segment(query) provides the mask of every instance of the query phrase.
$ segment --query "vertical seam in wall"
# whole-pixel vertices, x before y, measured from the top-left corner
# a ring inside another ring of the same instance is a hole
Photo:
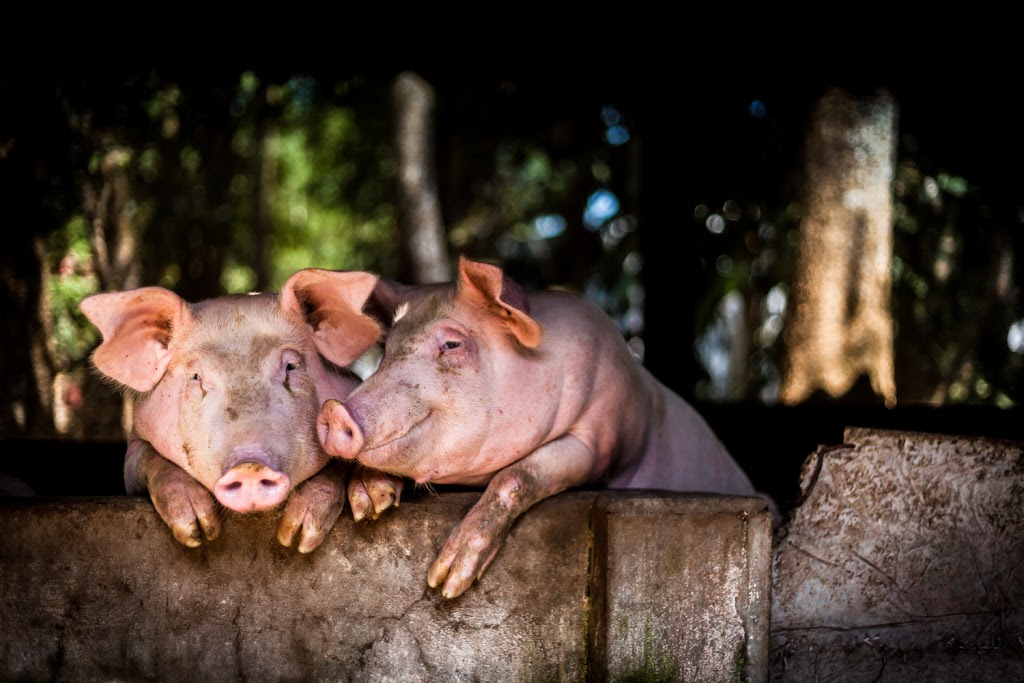
[[[607,502],[603,496],[596,496],[593,500],[590,512],[590,528],[589,561],[587,587],[587,598],[588,602],[586,630],[587,651],[585,680],[589,683],[600,683],[606,680],[607,668],[607,577],[608,555],[608,515]]]
[[[771,576],[773,537],[771,512],[766,509],[750,514],[744,522],[746,547],[747,589],[748,600],[744,628],[746,632],[746,653],[743,680],[753,683],[768,680],[768,643],[771,614]]]

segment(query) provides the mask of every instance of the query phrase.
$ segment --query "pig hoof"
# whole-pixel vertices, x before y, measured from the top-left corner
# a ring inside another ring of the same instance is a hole
[[[389,493],[385,495],[373,499],[374,513],[374,520],[378,517],[395,502],[395,497],[393,493]]]
[[[366,518],[368,510],[370,509],[370,503],[367,501],[351,502],[352,515],[355,522],[359,522]]]
[[[308,527],[301,537],[297,550],[301,554],[308,554],[320,546],[326,536],[314,527]]]
[[[203,539],[203,532],[196,524],[185,528],[177,527],[172,527],[172,531],[173,535],[178,542],[186,547],[193,548],[201,546]]]
[[[351,508],[354,521],[358,522],[366,518],[368,512],[373,511],[373,503],[372,499],[361,484],[355,484],[349,488],[349,504]]]

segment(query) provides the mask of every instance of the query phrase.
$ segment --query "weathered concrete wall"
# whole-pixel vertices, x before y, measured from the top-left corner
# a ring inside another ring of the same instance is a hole
[[[846,430],[843,446],[819,451],[806,460],[800,479],[804,499],[778,538],[774,555],[771,642],[771,679],[778,681],[993,681],[1024,680],[1024,455],[1020,444],[996,440],[853,428]]]
[[[322,547],[304,556],[276,544],[276,515],[228,516],[220,539],[194,550],[178,545],[146,499],[130,497],[1,499],[0,509],[0,680],[9,681],[518,681],[641,680],[760,681],[766,679],[770,590],[771,516],[761,499],[639,492],[569,492],[544,501],[521,518],[485,576],[463,596],[447,602],[425,584],[426,570],[447,534],[477,498],[477,493],[452,493],[409,500],[377,521],[355,524],[344,514]]]

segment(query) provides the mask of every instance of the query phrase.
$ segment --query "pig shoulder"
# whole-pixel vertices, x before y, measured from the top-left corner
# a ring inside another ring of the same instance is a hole
[[[585,298],[563,292],[546,292],[530,297],[531,311],[545,329],[546,342],[564,363],[564,371],[577,377],[572,386],[576,392],[584,392],[584,409],[571,429],[592,444],[605,470],[601,473],[612,488],[644,488],[686,491],[702,491],[746,495],[755,492],[751,482],[703,417],[691,404],[656,378],[629,350],[622,332],[604,311]]]
[[[531,294],[529,298],[530,314],[544,329],[544,344],[550,346],[584,343],[593,347],[593,353],[588,355],[586,347],[572,349],[578,357],[588,359],[595,354],[613,354],[617,356],[633,358],[625,344],[622,332],[610,317],[594,303],[583,297],[572,293],[559,291],[545,291]]]
[[[531,313],[545,330],[540,356],[549,367],[545,369],[560,376],[563,382],[560,409],[564,414],[562,424],[592,450],[596,459],[593,476],[595,480],[604,480],[609,473],[621,468],[624,462],[645,451],[658,408],[663,408],[661,387],[629,350],[622,332],[611,318],[595,304],[580,296],[563,292],[545,292],[530,297]]]

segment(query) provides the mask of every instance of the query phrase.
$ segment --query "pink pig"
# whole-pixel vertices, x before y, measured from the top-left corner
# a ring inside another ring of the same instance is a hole
[[[294,274],[278,294],[229,295],[190,305],[170,290],[154,287],[92,295],[81,302],[81,310],[100,330],[104,339],[92,356],[96,369],[134,395],[133,424],[125,461],[125,483],[128,494],[148,492],[156,508],[179,542],[191,548],[218,537],[221,527],[216,502],[241,514],[272,509],[287,501],[277,535],[279,542],[289,547],[298,535],[297,551],[310,552],[320,544],[344,508],[346,487],[355,520],[398,504],[403,480],[359,468],[350,481],[350,464],[338,462],[322,451],[314,423],[326,397],[346,396],[360,383],[357,375],[344,369],[378,340],[380,329],[374,320],[360,311],[378,279],[369,273],[305,269]]]
[[[602,310],[581,297],[556,290],[527,294],[498,267],[461,258],[457,282],[409,287],[382,279],[373,294],[374,304],[394,315],[380,366],[347,399],[326,401],[318,421],[319,436],[326,452],[423,483],[487,485],[480,499],[449,536],[428,572],[427,582],[449,599],[465,592],[493,560],[515,519],[537,502],[572,487],[588,485],[756,495],[750,480],[695,409],[652,376],[630,353],[618,328]]]

